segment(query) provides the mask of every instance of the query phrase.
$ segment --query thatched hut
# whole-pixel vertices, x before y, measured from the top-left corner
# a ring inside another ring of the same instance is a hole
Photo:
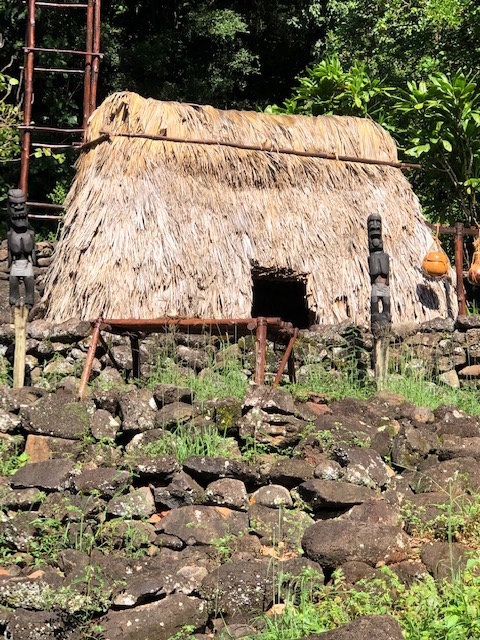
[[[303,305],[311,322],[332,323],[348,319],[368,323],[370,290],[366,220],[371,211],[382,214],[385,246],[391,257],[392,321],[420,321],[457,312],[452,288],[424,277],[419,266],[432,241],[417,199],[401,170],[395,167],[281,153],[277,149],[318,152],[397,163],[397,148],[388,133],[371,120],[333,116],[308,117],[219,110],[206,106],[157,101],[126,92],[112,95],[91,115],[86,141],[96,141],[106,130],[111,136],[84,149],[78,159],[76,176],[67,199],[64,228],[47,281],[48,320],[61,321],[71,317],[150,318],[160,317],[243,318],[253,315],[291,315]],[[146,137],[129,137],[124,134],[141,134]],[[197,141],[221,141],[214,145]]]

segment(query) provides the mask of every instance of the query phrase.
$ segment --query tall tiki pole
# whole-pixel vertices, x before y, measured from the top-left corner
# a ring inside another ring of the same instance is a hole
[[[13,388],[20,388],[24,386],[26,351],[26,329],[28,313],[34,302],[34,278],[33,267],[36,263],[34,231],[28,228],[28,220],[25,193],[20,189],[9,189],[7,197],[7,207],[10,227],[7,235],[8,257],[8,263],[10,267],[9,286],[9,302],[13,310],[15,334],[14,371]],[[24,286],[25,296],[20,295],[20,286],[22,282]]]
[[[368,260],[371,285],[371,329],[374,340],[374,367],[376,384],[379,390],[384,387],[388,369],[388,359],[390,338],[391,310],[389,285],[390,265],[389,255],[383,251],[382,224],[380,214],[371,214],[367,221],[369,252]]]

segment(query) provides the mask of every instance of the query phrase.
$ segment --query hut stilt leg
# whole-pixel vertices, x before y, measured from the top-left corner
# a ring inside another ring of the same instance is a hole
[[[132,372],[133,378],[137,380],[140,379],[140,360],[139,343],[139,339],[138,335],[131,335],[130,338],[132,357]]]
[[[28,308],[23,305],[14,308],[15,349],[14,357],[13,388],[21,388],[24,386],[25,374],[26,348],[26,329],[28,313]]]
[[[273,386],[278,386],[288,361],[288,369],[291,383],[293,382],[292,377],[292,365],[293,367],[293,377],[295,377],[295,374],[293,358],[293,347],[297,338],[298,334],[298,329],[295,329],[293,336],[291,337],[287,346],[278,371],[275,378]]]
[[[255,372],[254,379],[255,383],[260,385],[264,383],[265,375],[266,350],[267,334],[267,321],[265,317],[260,317],[257,319],[256,342],[256,353]]]
[[[294,354],[292,349],[288,359],[288,371],[289,379],[291,383],[296,383],[297,379],[296,380],[295,361]]]

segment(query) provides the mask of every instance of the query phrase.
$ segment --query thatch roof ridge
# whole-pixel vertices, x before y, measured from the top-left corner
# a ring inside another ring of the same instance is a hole
[[[448,313],[443,285],[427,280],[420,271],[421,260],[431,244],[431,234],[424,221],[417,198],[400,170],[390,167],[283,155],[271,152],[241,150],[218,145],[210,146],[115,137],[80,154],[75,180],[67,198],[64,229],[46,283],[50,319],[58,321],[77,315],[88,320],[97,316],[150,318],[167,316],[231,318],[251,316],[252,299],[252,264],[305,278],[308,303],[319,322],[336,322],[347,318],[364,323],[368,322],[370,287],[367,259],[366,219],[373,210],[383,215],[385,247],[392,259],[393,321],[424,320]],[[217,138],[249,144],[263,143],[300,149],[314,148],[335,153],[397,161],[396,146],[387,132],[370,120],[334,116],[302,117],[222,110],[172,102],[160,102],[124,92],[109,97],[91,116],[86,140],[95,140],[103,130],[157,134],[163,131],[178,137]],[[455,297],[448,295],[452,313],[457,309]]]
[[[108,97],[102,105],[102,109],[95,112],[90,119],[86,140],[96,139],[104,129],[115,132],[157,135],[163,134],[185,138],[192,137],[201,129],[205,137],[243,144],[258,144],[268,149],[283,147],[304,151],[315,151],[397,162],[397,151],[394,141],[382,127],[372,120],[350,116],[337,116],[333,115],[312,117],[232,110],[219,110],[207,105],[203,105],[146,99],[133,92],[119,92]]]

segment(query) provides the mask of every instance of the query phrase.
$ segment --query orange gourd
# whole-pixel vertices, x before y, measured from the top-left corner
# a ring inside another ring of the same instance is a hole
[[[442,247],[438,237],[439,231],[439,224],[437,228],[433,243],[423,260],[422,267],[423,272],[430,277],[435,278],[441,278],[446,276],[450,268],[450,263],[447,255]]]
[[[480,286],[480,236],[473,242],[474,248],[474,252],[469,270],[467,276],[468,282],[475,286]]]

